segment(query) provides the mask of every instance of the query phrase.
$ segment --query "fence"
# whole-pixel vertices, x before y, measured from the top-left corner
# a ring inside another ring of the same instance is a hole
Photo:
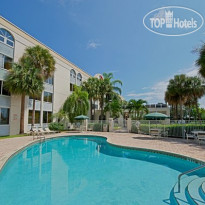
[[[131,132],[135,133],[144,134],[148,134],[150,133],[150,129],[160,129],[162,133],[162,136],[175,137],[185,137],[185,130],[187,133],[191,133],[193,131],[197,130],[205,131],[205,121],[174,121],[164,120],[158,121],[160,120],[155,120],[147,121],[149,120],[145,120],[143,121],[132,121]]]
[[[172,137],[183,137],[185,136],[185,132],[190,133],[197,130],[205,131],[205,121],[189,121],[157,120],[142,120],[138,121],[134,120],[131,120],[131,130],[127,130],[129,122],[123,119],[115,119],[110,122],[107,120],[88,120],[88,126],[87,130],[90,131],[106,132],[109,131],[115,132],[119,131],[136,133],[141,134],[145,134],[149,135],[151,129],[157,129],[161,130],[161,135],[165,137],[165,136]]]

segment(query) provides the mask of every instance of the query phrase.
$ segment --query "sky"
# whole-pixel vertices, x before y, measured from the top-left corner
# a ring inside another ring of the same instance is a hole
[[[205,0],[199,0],[120,0],[19,0],[1,0],[0,15],[7,19],[78,66],[90,74],[95,75],[96,73],[113,72],[115,79],[119,79],[123,82],[122,95],[126,100],[133,99],[144,99],[151,103],[164,102],[164,95],[169,79],[177,74],[184,73],[190,76],[197,75],[198,69],[195,64],[198,54],[191,52],[200,46],[205,40],[205,30],[204,25],[197,31],[189,35],[183,36],[166,36],[158,35],[146,29],[143,23],[144,16],[153,9],[166,6],[178,6],[190,8],[196,11],[205,17]],[[205,97],[200,102],[202,106],[205,106]]]

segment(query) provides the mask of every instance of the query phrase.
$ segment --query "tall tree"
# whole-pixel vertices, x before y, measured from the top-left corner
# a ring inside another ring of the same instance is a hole
[[[187,81],[188,93],[188,97],[189,101],[193,102],[195,106],[198,119],[200,119],[198,103],[198,99],[200,99],[205,93],[205,88],[203,84],[202,86],[202,82],[200,78],[196,76],[192,77],[188,77]]]
[[[41,76],[38,70],[37,70],[33,67],[31,67],[26,64],[25,63],[23,68],[20,64],[13,64],[11,69],[8,75],[5,80],[5,86],[8,91],[13,94],[20,95],[21,95],[21,107],[20,126],[20,133],[24,133],[24,119],[25,103],[25,99],[26,95],[33,96],[35,96],[39,94],[38,92],[44,89],[43,86],[43,81]]]
[[[68,116],[71,123],[75,122],[74,121],[74,118],[79,115],[86,115],[88,111],[89,107],[88,93],[86,91],[82,91],[82,88],[80,87],[74,86],[74,90],[72,94],[68,97],[63,106],[63,110]]]
[[[205,77],[205,44],[203,44],[200,49],[197,50],[199,54],[199,56],[197,60],[196,61],[196,65],[199,66],[199,72],[204,79]]]
[[[90,114],[92,121],[93,119],[93,108],[94,110],[94,116],[95,114],[95,102],[98,98],[98,81],[99,81],[98,79],[94,77],[90,77],[87,81],[84,81],[82,86],[83,90],[87,91],[90,102]],[[93,106],[93,102],[94,104],[94,109]]]
[[[138,100],[133,99],[129,100],[127,107],[127,108],[131,114],[133,118],[134,119],[138,119],[138,120],[142,118],[143,114],[148,112],[148,110],[146,106],[145,107],[145,103],[148,103],[144,100],[140,99]]]
[[[176,102],[179,102],[180,108],[180,118],[182,121],[183,117],[183,106],[187,99],[188,95],[187,79],[186,75],[182,74],[180,75],[176,75],[173,77],[175,78],[170,80],[168,86],[167,85],[167,90],[170,96],[175,96],[176,98]]]
[[[45,80],[52,76],[55,70],[55,61],[53,57],[47,49],[41,48],[43,47],[36,45],[38,46],[30,47],[26,48],[25,52],[21,58],[20,59],[20,63],[22,67],[29,66],[35,68],[40,73],[43,80]],[[31,97],[33,97],[33,103],[32,122],[32,126],[34,125],[35,121],[35,98],[40,96],[36,95]],[[43,91],[42,89],[41,92]]]

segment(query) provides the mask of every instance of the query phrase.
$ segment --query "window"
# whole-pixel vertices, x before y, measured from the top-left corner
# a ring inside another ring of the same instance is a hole
[[[76,72],[72,69],[70,72],[70,83],[75,84],[76,84]]]
[[[14,47],[14,39],[10,32],[9,32],[6,30],[2,28],[0,30],[0,41],[12,47]]]
[[[41,101],[41,95],[36,97],[35,96],[35,100]],[[29,95],[29,99],[33,100],[34,98],[30,96]]]
[[[0,95],[3,95],[10,96],[10,93],[5,89],[4,82],[2,81],[0,81]]]
[[[0,67],[8,70],[11,69],[12,65],[13,59],[9,57],[2,54],[0,54]]]
[[[40,124],[40,111],[35,111],[35,124]],[[33,110],[29,110],[28,119],[28,124],[32,124],[32,114]]]
[[[0,108],[0,125],[8,125],[9,123],[9,108]]]
[[[47,111],[43,111],[43,123],[51,123],[52,121],[52,112]]]
[[[53,94],[45,91],[44,94],[44,102],[48,102],[52,103],[53,101]]]
[[[74,84],[70,83],[70,90],[71,92],[74,91]]]
[[[51,77],[46,80],[44,81],[47,83],[51,85],[53,85],[53,77]]]
[[[82,75],[79,73],[78,72],[77,79],[77,84],[79,87],[82,83]]]

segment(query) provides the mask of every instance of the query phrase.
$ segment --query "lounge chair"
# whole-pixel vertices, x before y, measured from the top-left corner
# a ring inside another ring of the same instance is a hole
[[[199,144],[203,141],[205,141],[205,133],[201,133],[199,132],[196,137],[196,139],[197,139]]]
[[[48,134],[48,132],[44,130],[42,129],[44,128],[39,127],[38,129],[38,133],[39,132],[42,134]]]
[[[150,135],[156,137],[161,137],[161,129],[150,129]]]
[[[54,131],[50,130],[48,127],[43,129],[49,134],[58,133],[57,131]]]
[[[194,139],[196,138],[195,134],[188,134],[186,130],[184,130],[185,136],[188,141],[189,138]]]
[[[33,141],[36,137],[36,139],[43,139],[41,138],[45,139],[44,133],[40,132],[38,129],[33,127],[31,131],[33,137]]]

